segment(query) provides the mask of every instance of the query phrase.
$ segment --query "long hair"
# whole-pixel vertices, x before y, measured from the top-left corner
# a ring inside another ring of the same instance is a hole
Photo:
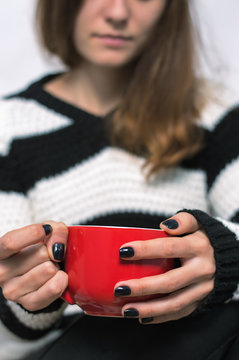
[[[148,175],[158,172],[160,169],[174,166],[197,153],[203,144],[203,132],[197,123],[207,99],[205,83],[198,77],[197,44],[199,40],[191,16],[188,0],[167,0],[166,6],[152,37],[143,53],[137,61],[124,98],[119,106],[112,114],[109,122],[109,133],[112,144],[145,157],[145,164],[148,169]],[[80,59],[73,42],[73,34],[76,15],[82,3],[77,0],[38,0],[36,15],[38,30],[43,47],[53,54],[57,55],[70,69],[79,64]]]

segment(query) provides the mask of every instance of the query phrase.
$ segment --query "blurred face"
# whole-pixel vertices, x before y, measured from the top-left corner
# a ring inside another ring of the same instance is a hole
[[[138,56],[143,51],[155,28],[163,12],[165,6],[166,0],[84,0],[76,19],[74,34],[74,40],[77,51],[85,60],[91,63],[103,66],[121,67],[127,64]]]

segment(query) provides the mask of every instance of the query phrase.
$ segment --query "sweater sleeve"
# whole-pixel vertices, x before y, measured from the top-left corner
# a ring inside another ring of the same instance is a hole
[[[205,300],[200,308],[204,310],[220,303],[225,303],[239,300],[239,140],[239,107],[234,107],[218,120],[215,126],[211,131],[207,147],[206,156],[206,169],[210,215],[199,210],[189,209],[183,211],[191,213],[197,220],[202,229],[205,231],[214,249],[214,253],[216,264],[215,284],[213,290]]]
[[[225,222],[224,220],[213,217],[200,210],[194,210],[184,209],[183,211],[192,214],[197,220],[199,225],[204,231],[208,237],[214,249],[214,254],[216,265],[216,271],[213,290],[204,301],[199,310],[204,310],[209,309],[218,304],[228,302],[232,300],[239,300],[237,292],[239,281],[239,224],[235,224],[231,222]]]
[[[0,236],[11,230],[27,225],[32,223],[31,203],[27,195],[22,189],[20,180],[17,174],[17,161],[16,157],[12,155],[11,148],[12,140],[9,135],[9,130],[3,124],[4,120],[1,116],[0,127],[1,131],[0,136]],[[55,327],[61,317],[62,313],[65,308],[65,303],[60,299],[41,311],[33,312],[29,312],[20,305],[5,299],[0,288],[0,321],[6,328],[19,337],[26,339],[35,339],[42,336],[50,330]]]

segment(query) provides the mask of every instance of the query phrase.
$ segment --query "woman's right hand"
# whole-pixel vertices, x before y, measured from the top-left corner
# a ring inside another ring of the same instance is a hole
[[[68,234],[68,230],[65,224],[51,221],[46,224],[36,224],[27,226],[7,233],[0,238],[0,284],[5,298],[12,301],[20,304],[29,311],[35,311],[45,308],[62,295],[68,284],[68,277],[66,273],[60,270],[57,264],[63,254],[63,250],[66,246]],[[57,261],[54,257],[53,252],[57,258]]]

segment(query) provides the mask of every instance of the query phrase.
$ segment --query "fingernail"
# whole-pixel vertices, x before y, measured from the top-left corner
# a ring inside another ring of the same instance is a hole
[[[114,290],[115,297],[116,296],[126,296],[131,294],[131,290],[130,287],[126,286],[120,286],[118,287]]]
[[[128,308],[130,309],[126,309],[124,312],[124,317],[138,317],[139,315],[139,313],[137,309],[133,308]]]
[[[121,258],[128,258],[134,256],[134,249],[131,247],[124,247],[120,249],[119,250],[119,254]]]
[[[153,317],[149,317],[147,318],[142,318],[141,320],[143,324],[152,322],[154,319]]]
[[[54,259],[57,260],[62,261],[64,257],[64,244],[62,243],[55,243],[53,246],[52,250]]]
[[[173,219],[169,219],[165,221],[163,223],[161,223],[167,227],[167,228],[172,230],[177,229],[179,225],[177,221]]]
[[[51,225],[49,224],[45,224],[42,226],[44,230],[46,235],[50,234],[52,231],[53,230]]]

